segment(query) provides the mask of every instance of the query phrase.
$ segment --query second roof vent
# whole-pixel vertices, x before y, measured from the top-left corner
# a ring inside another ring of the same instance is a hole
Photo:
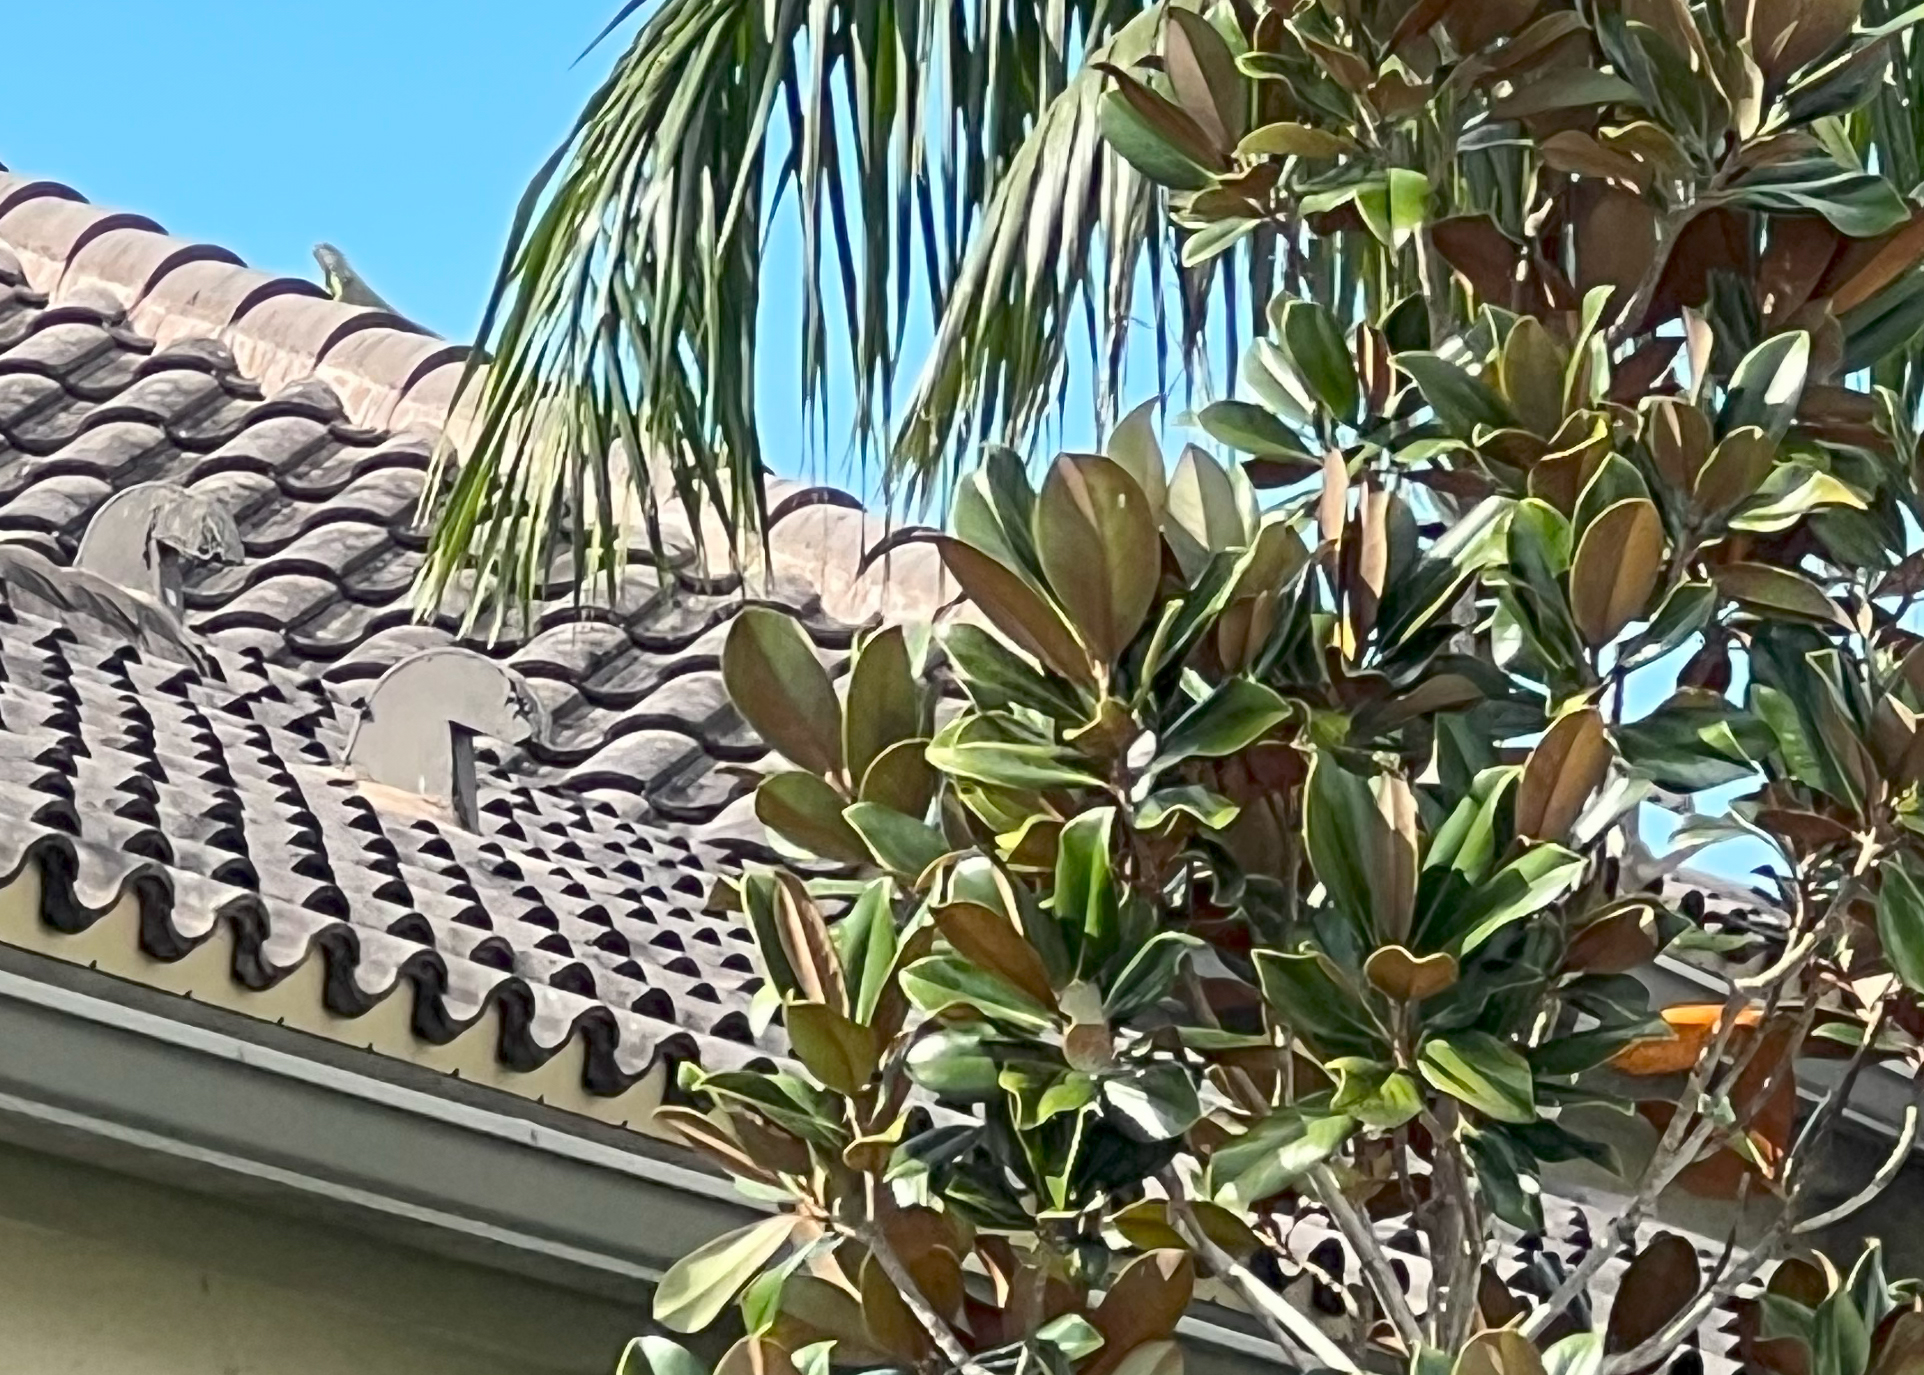
[[[474,745],[477,735],[514,745],[544,737],[547,726],[546,710],[520,675],[480,653],[455,647],[429,649],[398,662],[381,677],[368,697],[348,746],[348,763],[374,782],[450,803],[461,826],[478,830],[478,805]]]

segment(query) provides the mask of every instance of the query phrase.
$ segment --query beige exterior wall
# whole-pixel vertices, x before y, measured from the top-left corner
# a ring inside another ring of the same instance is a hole
[[[0,1371],[12,1375],[611,1375],[627,1337],[638,1331],[642,1305],[583,1295],[335,1229],[10,1147],[0,1147]]]

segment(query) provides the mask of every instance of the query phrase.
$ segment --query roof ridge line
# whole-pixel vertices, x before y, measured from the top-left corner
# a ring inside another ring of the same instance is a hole
[[[20,176],[0,168],[0,252],[11,253],[32,289],[45,294],[52,305],[106,295],[116,301],[132,327],[162,347],[185,337],[214,337],[231,349],[242,374],[258,381],[268,396],[311,375],[327,383],[340,398],[351,422],[372,430],[445,429],[472,349],[436,336],[395,313],[335,301],[311,280],[259,272],[223,246],[174,237],[149,217],[90,203],[79,191],[60,181]]]

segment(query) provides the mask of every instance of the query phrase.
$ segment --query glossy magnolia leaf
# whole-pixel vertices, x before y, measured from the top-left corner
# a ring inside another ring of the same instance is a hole
[[[1900,863],[1889,863],[1880,868],[1880,885],[1877,903],[1877,923],[1879,939],[1890,968],[1906,986],[1915,991],[1924,991],[1924,894],[1908,869]]]
[[[1776,533],[1789,529],[1807,514],[1825,507],[1866,508],[1865,498],[1830,473],[1811,470],[1800,464],[1784,464],[1770,473],[1754,499],[1727,522],[1734,529],[1755,533]]]
[[[1612,1354],[1630,1350],[1658,1332],[1697,1295],[1702,1275],[1694,1245],[1676,1233],[1660,1232],[1637,1252],[1619,1284],[1611,1309],[1605,1336],[1605,1352]]]
[[[1662,943],[1663,932],[1657,908],[1648,903],[1627,900],[1584,924],[1570,940],[1564,963],[1565,969],[1598,974],[1624,974],[1641,967],[1656,955]]]
[[[1090,654],[1104,666],[1117,660],[1143,624],[1160,578],[1160,536],[1156,514],[1142,490],[1120,464],[1099,456],[1063,455],[1052,468],[1035,505],[1034,532],[1039,558],[1052,590]]]
[[[986,1018],[1037,1031],[1052,1021],[1050,1010],[1012,984],[966,960],[950,956],[931,956],[907,966],[899,977],[904,994],[920,1009],[931,1016],[956,1009],[972,1008]]]
[[[1373,933],[1377,886],[1393,844],[1390,828],[1367,781],[1343,768],[1330,754],[1319,752],[1313,762],[1303,804],[1304,836],[1311,863],[1331,902],[1361,938],[1356,958],[1377,943],[1366,936]]]
[[[877,1033],[819,1002],[790,1003],[785,1010],[784,1019],[792,1046],[805,1067],[827,1088],[851,1098],[868,1086],[878,1062],[881,1048]]]
[[[817,906],[798,878],[788,872],[773,872],[751,872],[743,878],[744,903],[766,965],[782,991],[844,1009],[847,1005],[844,977],[834,942]]]
[[[892,886],[889,880],[879,879],[866,885],[847,916],[834,926],[833,935],[850,993],[850,1013],[856,1022],[866,1025],[872,1022],[882,997],[889,986],[901,947],[890,902]]]
[[[1525,428],[1545,439],[1553,435],[1563,423],[1563,379],[1565,360],[1541,322],[1527,315],[1514,324],[1500,354],[1500,376],[1504,397]]]
[[[1501,398],[1480,378],[1474,377],[1457,364],[1430,352],[1408,352],[1395,355],[1395,365],[1413,380],[1441,423],[1453,434],[1469,439],[1479,425],[1502,429],[1515,427],[1517,421]]]
[[[1291,300],[1272,310],[1282,347],[1299,375],[1304,379],[1326,412],[1344,421],[1353,418],[1360,393],[1351,351],[1335,318],[1327,307],[1312,301]]]
[[[1208,1180],[1213,1198],[1227,1208],[1244,1211],[1292,1186],[1309,1170],[1329,1159],[1357,1130],[1357,1120],[1341,1114],[1305,1116],[1299,1108],[1285,1107],[1216,1149],[1209,1159]]]
[[[870,1254],[861,1263],[858,1284],[861,1312],[868,1344],[905,1363],[918,1364],[928,1359],[934,1348],[929,1336],[903,1298],[899,1287],[886,1273],[874,1255]]]
[[[1418,1050],[1418,1069],[1433,1088],[1456,1098],[1495,1121],[1524,1124],[1536,1120],[1533,1078],[1529,1062],[1518,1052],[1486,1032],[1467,1030],[1427,1039]]]
[[[953,948],[968,961],[1014,985],[1035,1002],[1046,1007],[1055,1006],[1055,996],[1041,958],[1008,917],[986,906],[969,902],[955,902],[933,909],[937,928]]]
[[[756,790],[755,813],[760,822],[783,840],[808,854],[845,863],[868,863],[870,858],[868,849],[842,816],[844,801],[832,786],[813,773],[794,771],[769,776]]]
[[[730,1172],[770,1185],[779,1185],[779,1178],[775,1171],[783,1162],[759,1159],[752,1155],[731,1129],[732,1119],[726,1114],[709,1115],[681,1105],[666,1105],[656,1109],[651,1119],[654,1125],[666,1129],[692,1147],[706,1154]],[[795,1143],[800,1152],[800,1163],[803,1173],[809,1168],[810,1160],[806,1149]]]
[[[770,1218],[722,1236],[694,1250],[671,1266],[660,1282],[653,1299],[653,1320],[672,1331],[693,1332],[707,1328],[742,1287],[789,1243],[802,1219],[785,1215]]]
[[[1274,690],[1249,678],[1230,678],[1178,719],[1159,743],[1158,755],[1147,770],[1152,774],[1194,758],[1217,758],[1233,755],[1250,746],[1291,715],[1290,705]]]
[[[1307,465],[1311,460],[1303,453],[1301,437],[1272,412],[1259,405],[1247,401],[1226,400],[1212,403],[1198,412],[1197,421],[1211,438],[1240,452],[1262,457],[1300,459]]]
[[[930,866],[949,852],[949,847],[941,833],[919,820],[879,804],[863,802],[846,807],[844,815],[851,827],[859,834],[878,865],[912,884],[918,882]]]
[[[887,747],[875,758],[860,779],[859,801],[881,804],[906,815],[919,818],[924,815],[939,785],[940,779],[926,757],[930,741],[921,737],[901,740]]]
[[[956,537],[1032,582],[1041,578],[1031,531],[1035,494],[1024,459],[1013,451],[1001,446],[989,446],[980,465],[963,477],[956,490],[951,526]]]
[[[1306,124],[1285,121],[1265,125],[1252,131],[1241,140],[1236,149],[1237,156],[1245,161],[1264,157],[1297,157],[1316,160],[1333,158],[1353,150],[1353,145],[1343,137]]]
[[[1059,676],[1021,656],[983,628],[966,622],[949,625],[942,634],[942,644],[970,700],[982,711],[998,711],[1015,704],[1059,720],[1081,720],[1087,712],[1068,683]]]
[[[1909,218],[1909,208],[1895,188],[1880,175],[1841,168],[1827,156],[1812,159],[1768,164],[1738,178],[1729,197],[1731,204],[1783,214],[1815,213],[1823,216],[1838,231],[1853,238],[1870,238],[1899,226]]]
[[[1163,37],[1163,67],[1178,104],[1203,131],[1214,147],[1226,152],[1241,139],[1248,125],[1248,93],[1226,41],[1201,13],[1185,10],[1168,12]]]
[[[1116,816],[1115,809],[1106,807],[1084,812],[1064,826],[1058,845],[1053,903],[1056,920],[1072,951],[1081,951],[1098,962],[1105,958],[1117,937],[1119,898],[1110,868],[1110,842]]]
[[[1482,1332],[1470,1339],[1456,1359],[1452,1375],[1544,1375],[1544,1363],[1534,1344],[1518,1330],[1506,1327]]]
[[[1601,1334],[1593,1332],[1575,1332],[1553,1343],[1542,1355],[1544,1375],[1600,1375],[1604,1353]]]
[[[1138,1349],[1166,1341],[1189,1306],[1195,1283],[1195,1264],[1187,1250],[1164,1249],[1147,1253],[1126,1265],[1090,1316],[1094,1326],[1103,1334],[1104,1346],[1085,1368],[1085,1375],[1113,1375],[1125,1358]],[[1163,1357],[1157,1352],[1158,1365],[1130,1375],[1172,1375],[1159,1367]]]
[[[1630,622],[1642,616],[1664,568],[1665,536],[1657,507],[1648,498],[1636,497],[1611,504],[1588,525],[1579,541],[1570,574],[1570,607],[1578,629],[1593,648],[1610,643]]]
[[[978,1103],[992,1100],[1001,1093],[1001,1067],[991,1050],[990,1031],[980,1023],[967,1027],[939,1029],[916,1038],[905,1058],[907,1072],[914,1083],[945,1101],[956,1103]]]
[[[1106,1118],[1126,1135],[1140,1142],[1158,1142],[1178,1138],[1200,1119],[1202,1110],[1197,1091],[1188,1071],[1174,1062],[1160,1062],[1104,1079],[1100,1088]]]
[[[1002,718],[958,716],[927,745],[926,758],[933,767],[947,776],[1015,790],[1099,787],[1102,781],[1089,771],[1080,757],[1061,747],[1041,741],[1033,732]]]
[[[890,746],[924,735],[919,689],[912,673],[905,631],[901,626],[890,626],[869,637],[858,650],[850,674],[846,700],[843,753],[850,778],[861,781],[872,763]]]
[[[1111,432],[1105,450],[1111,460],[1123,467],[1141,490],[1159,523],[1167,503],[1167,475],[1166,462],[1154,428],[1154,418],[1159,402],[1153,398],[1135,407]]]
[[[1404,1125],[1418,1116],[1423,1106],[1421,1090],[1410,1075],[1387,1064],[1358,1057],[1341,1057],[1328,1063],[1326,1068],[1338,1076],[1338,1085],[1330,1104],[1333,1112],[1355,1118],[1366,1127],[1378,1131],[1388,1131]]]
[[[1718,515],[1733,508],[1756,493],[1770,472],[1775,458],[1776,446],[1761,429],[1748,426],[1733,431],[1718,445],[1697,475],[1693,493],[1693,502],[1698,510],[1710,515]]]
[[[1495,873],[1467,897],[1453,917],[1460,932],[1452,941],[1463,956],[1469,955],[1506,926],[1538,912],[1567,893],[1583,875],[1585,859],[1556,844],[1538,844]]]
[[[1713,578],[1720,593],[1755,613],[1772,618],[1848,628],[1852,626],[1844,611],[1815,584],[1801,574],[1779,567],[1758,563],[1738,562],[1714,567]]]
[[[645,1336],[632,1340],[617,1371],[617,1375],[640,1375],[629,1368],[629,1355],[638,1352],[644,1360],[651,1375],[709,1375],[708,1367],[684,1347],[668,1339],[654,1336]]]
[[[1108,1375],[1184,1375],[1185,1365],[1183,1349],[1179,1342],[1169,1339],[1142,1342],[1133,1348],[1114,1367]]]
[[[1239,813],[1239,806],[1220,795],[1198,786],[1186,786],[1159,790],[1151,794],[1137,807],[1134,818],[1135,829],[1147,832],[1159,831],[1177,818],[1186,816],[1205,829],[1220,830],[1230,825]]]
[[[841,707],[831,682],[807,638],[794,618],[762,606],[743,609],[730,627],[722,655],[722,676],[732,702],[760,736],[799,767],[822,776],[836,772],[843,766]]]
[[[1178,106],[1122,70],[1105,66],[1104,71],[1117,82],[1117,88],[1103,97],[1098,110],[1104,141],[1150,181],[1173,190],[1200,191],[1213,184],[1213,174],[1223,170],[1223,162],[1202,131]]]
[[[1253,537],[1258,516],[1254,506],[1254,494],[1239,486],[1227,468],[1198,446],[1186,445],[1170,478],[1167,515],[1163,533],[1185,574],[1194,583],[1215,554],[1247,547]]]
[[[1264,998],[1277,1017],[1297,1031],[1326,1057],[1350,1054],[1380,1059],[1385,1047],[1380,1030],[1369,1020],[1360,996],[1343,985],[1324,956],[1309,952],[1256,951],[1254,958]]]
[[[1109,989],[1104,1001],[1104,1014],[1109,1021],[1119,1021],[1169,995],[1185,958],[1195,951],[1204,948],[1204,942],[1184,932],[1162,931],[1151,937],[1131,959]]]
[[[1729,783],[1753,774],[1754,764],[1773,745],[1771,728],[1714,692],[1688,690],[1674,695],[1643,719],[1617,728],[1615,735],[1625,760],[1637,773],[1672,791],[1692,792]]]
[[[1002,633],[1042,664],[1078,684],[1093,686],[1094,678],[1088,653],[1056,609],[1017,573],[987,553],[957,539],[938,536],[937,543],[945,565],[977,609]]]
[[[1732,375],[1718,430],[1724,436],[1746,428],[1757,428],[1774,444],[1782,440],[1795,415],[1808,377],[1811,349],[1811,335],[1800,330],[1769,338],[1744,357]]]
[[[1419,957],[1400,945],[1389,945],[1374,951],[1365,965],[1365,975],[1374,986],[1400,1003],[1416,1003],[1447,990],[1457,982],[1459,971],[1457,961],[1445,951]]]
[[[1516,834],[1534,839],[1560,840],[1567,836],[1591,795],[1605,782],[1614,753],[1601,715],[1595,708],[1586,708],[1560,716],[1532,751],[1518,786],[1515,817]]]
[[[1072,1361],[1081,1359],[1099,1349],[1103,1342],[1102,1333],[1079,1314],[1068,1313],[1051,1321],[1036,1331],[1036,1340],[1060,1350],[1065,1358]]]

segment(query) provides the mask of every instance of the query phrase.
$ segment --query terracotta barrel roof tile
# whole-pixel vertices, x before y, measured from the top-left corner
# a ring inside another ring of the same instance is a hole
[[[133,229],[162,234],[160,226],[146,217],[51,195],[40,195],[21,200],[0,215],[0,238],[14,251],[34,289],[54,294],[72,258],[92,240],[114,230]]]
[[[269,393],[313,373],[323,358],[355,332],[391,328],[406,323],[390,313],[347,304],[322,296],[279,292],[266,298],[244,303],[221,336],[232,348],[241,373],[257,380]]]
[[[351,420],[374,430],[391,428],[395,411],[412,386],[447,366],[464,364],[470,349],[431,335],[390,327],[360,329],[342,338],[321,355],[316,373],[341,396]]]
[[[173,267],[150,286],[130,312],[130,323],[162,348],[180,339],[214,336],[225,330],[237,317],[262,302],[285,294],[324,298],[325,294],[317,285],[294,278],[280,277],[223,262],[189,261]],[[0,227],[0,241],[5,241],[4,227]]]
[[[62,302],[87,287],[101,287],[111,293],[125,309],[132,309],[165,275],[190,262],[215,262],[238,268],[245,266],[236,255],[219,246],[182,239],[138,227],[112,228],[91,238],[73,253],[51,297]]]

